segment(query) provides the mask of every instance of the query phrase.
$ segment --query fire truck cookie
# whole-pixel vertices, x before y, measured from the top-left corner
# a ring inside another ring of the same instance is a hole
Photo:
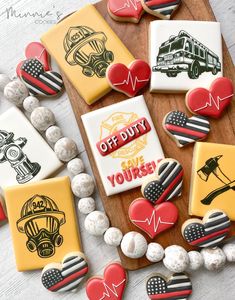
[[[0,177],[0,186],[6,187],[18,184],[22,184],[43,179],[47,177],[61,167],[62,163],[58,159],[54,152],[19,109],[15,107],[12,107],[0,116],[0,173],[5,175]]]
[[[87,5],[80,10],[72,14],[53,27],[40,38],[42,42],[51,55],[55,59],[62,70],[79,93],[82,98],[90,105],[109,92],[111,89],[105,77],[108,66],[112,63],[117,63],[121,62],[127,65],[132,62],[134,58],[118,37],[109,26],[93,5]]]
[[[19,271],[24,271],[38,269],[42,268],[46,265],[55,261],[59,261],[68,253],[72,251],[81,251],[80,239],[77,229],[77,223],[75,214],[74,201],[70,186],[70,179],[67,177],[61,177],[24,185],[10,187],[5,189],[6,204],[7,208],[9,223],[14,247],[17,269]]]
[[[190,21],[154,21],[150,23],[150,63],[152,71],[151,83],[150,88],[151,92],[184,92],[197,87],[201,87],[208,88],[213,80],[223,76],[222,40],[221,35],[220,23],[216,22]],[[213,39],[208,38],[213,35]]]
[[[115,194],[132,189],[141,185],[145,177],[154,173],[156,166],[158,160],[164,158],[163,152],[155,129],[143,96],[139,96],[125,101],[120,102],[86,114],[82,115],[82,119],[90,146],[107,196]]]

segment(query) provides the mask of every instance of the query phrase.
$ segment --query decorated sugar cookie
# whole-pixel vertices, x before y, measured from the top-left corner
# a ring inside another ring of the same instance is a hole
[[[160,161],[155,172],[157,174],[149,177],[142,183],[141,191],[144,197],[154,204],[158,204],[180,196],[181,195],[183,178],[183,169],[180,163],[176,160],[167,158]]]
[[[0,195],[0,224],[3,220],[4,222],[7,218],[6,210],[5,207],[5,203],[2,197]]]
[[[125,270],[120,263],[111,263],[105,268],[103,277],[93,277],[88,280],[86,284],[86,292],[89,300],[122,300],[124,292],[127,282],[127,275]]]
[[[153,300],[156,299],[165,299],[169,300],[186,299],[192,294],[192,284],[189,277],[184,273],[175,273],[170,276],[171,277],[166,278],[166,277],[160,274],[154,274],[148,278],[146,285],[146,288],[149,299]]]
[[[153,238],[162,232],[174,226],[177,221],[178,217],[178,209],[173,203],[169,202],[162,203],[156,206],[152,204],[147,200],[143,198],[135,199],[131,204],[129,208],[129,217],[132,223],[144,231],[152,238]]]
[[[231,225],[230,219],[228,217],[223,211],[214,209],[215,210],[208,211],[202,220],[198,219],[190,219],[185,222],[182,226],[181,232],[185,240],[191,245],[201,247],[214,247],[221,243],[225,238],[227,236],[230,229]]]
[[[42,272],[41,279],[42,283],[46,289],[52,292],[65,292],[73,290],[77,288],[88,273],[88,265],[86,260],[83,254],[79,252],[72,252],[67,254],[64,258],[61,263],[51,263],[45,266]]]
[[[172,111],[166,115],[163,121],[163,127],[166,132],[176,143],[178,147],[183,147],[189,144],[206,138],[210,131],[210,126],[209,122],[207,118],[202,116],[195,116],[188,118],[183,112],[177,111]]]
[[[129,22],[138,23],[140,20],[144,12],[144,10],[141,3],[141,0],[109,0],[107,5],[108,11],[110,15],[114,20],[122,22]]]
[[[141,89],[147,85],[150,79],[151,74],[151,70],[149,66],[145,61],[139,59],[132,62],[128,67],[121,63],[115,64],[110,65],[108,69],[106,74],[108,82],[109,82],[111,87],[116,90],[125,94],[130,97],[136,96]]]
[[[211,85],[209,90],[204,88],[198,88],[190,90],[186,95],[185,101],[188,109],[194,114],[211,117],[216,118],[220,118],[223,112],[230,103],[234,95],[233,84],[231,80],[225,77],[220,77],[213,81]]]
[[[170,19],[173,13],[177,10],[181,3],[181,0],[141,0],[142,5],[145,11],[159,18],[164,19]]]

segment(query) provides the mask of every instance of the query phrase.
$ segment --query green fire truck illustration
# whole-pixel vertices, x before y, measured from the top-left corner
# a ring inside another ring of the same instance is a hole
[[[169,77],[176,77],[179,73],[183,72],[187,72],[190,79],[198,79],[200,75],[204,72],[212,72],[213,75],[216,75],[221,69],[221,64],[217,55],[204,45],[194,38],[189,34],[185,31],[181,30],[177,36],[172,36],[165,42],[161,44],[157,58],[156,66],[154,66],[152,70],[155,72],[167,73],[165,74]]]

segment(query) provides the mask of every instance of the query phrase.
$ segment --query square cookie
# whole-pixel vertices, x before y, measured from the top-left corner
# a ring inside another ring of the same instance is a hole
[[[163,152],[155,129],[143,96],[139,96],[89,113],[82,116],[82,119],[90,145],[107,196],[115,194],[132,189],[141,185],[146,175],[153,174],[158,160],[164,158]]]
[[[62,177],[42,181],[35,183],[11,187],[5,189],[5,193],[8,216],[13,243],[17,267],[18,271],[24,271],[42,268],[49,263],[54,262],[60,262],[63,257],[69,252],[77,251],[81,250],[80,240],[75,212],[74,201],[70,186],[70,179],[67,177]]]
[[[99,13],[93,5],[86,5],[85,7],[67,17],[53,27],[41,37],[41,41],[45,46],[50,54],[54,57],[60,67],[83,99],[90,105],[109,92],[111,88],[105,76],[106,70],[111,63],[117,63],[121,62],[127,65],[132,62],[134,58],[118,37]]]
[[[4,187],[36,181],[46,178],[53,173],[63,165],[58,159],[55,153],[43,138],[36,130],[20,110],[15,107],[12,107],[0,116],[0,175],[0,186]]]
[[[208,88],[213,80],[219,77],[223,76],[223,68],[222,41],[220,23],[216,22],[196,21],[154,21],[150,23],[150,54],[149,54],[152,71],[151,84],[150,86],[151,92],[185,92],[192,88],[201,87]]]
[[[192,215],[203,217],[207,211],[214,209],[221,209],[228,215],[231,220],[235,221],[235,167],[234,169],[235,161],[235,145],[229,145],[210,143],[205,143],[199,142],[195,144],[193,157],[191,182],[190,197],[189,214]]]

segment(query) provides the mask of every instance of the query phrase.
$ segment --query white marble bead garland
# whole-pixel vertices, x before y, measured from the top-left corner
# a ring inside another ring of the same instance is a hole
[[[124,235],[124,236],[121,243],[121,248],[124,255],[130,258],[136,259],[144,256],[147,250],[148,244],[147,246],[147,242],[144,236],[141,234],[137,232],[131,231]]]
[[[53,143],[53,144],[57,142],[59,139],[63,137],[62,131],[59,127],[54,125],[55,126],[51,126],[46,130],[45,134],[48,142]]]
[[[215,271],[220,269],[223,268],[226,262],[226,256],[224,252],[218,247],[214,247],[216,248],[206,248],[201,250],[201,253],[203,257],[204,261],[204,266],[207,270],[211,271]]]
[[[235,244],[233,244],[227,243],[229,244],[225,244],[222,249],[226,256],[228,262],[235,262]]]
[[[5,74],[0,74],[0,91],[3,92],[6,85],[10,82],[11,82],[11,79]]]
[[[189,259],[189,263],[188,270],[191,271],[195,271],[199,269],[203,266],[204,260],[203,262],[203,258],[200,252],[196,251],[192,251],[188,252]]]
[[[95,184],[93,179],[90,175],[85,173],[83,173],[76,175],[72,180],[71,187],[73,192],[77,197],[82,198],[91,196],[94,191],[95,187]]]
[[[120,244],[123,237],[123,235],[120,229],[114,227],[110,227],[105,233],[104,236],[104,240],[106,244],[111,246],[118,247]]]
[[[146,258],[151,262],[159,262],[163,259],[164,255],[164,250],[162,246],[160,244],[156,243],[150,243],[148,246],[146,254]]]
[[[28,113],[32,113],[34,110],[40,106],[40,102],[39,101],[36,97],[33,96],[29,96],[25,98],[23,102],[23,107]]]
[[[71,139],[67,137],[64,137],[60,139],[55,143],[54,150],[57,156],[60,160],[64,162],[68,162],[72,159],[78,155],[78,149],[76,143]]]
[[[15,80],[10,82],[5,86],[4,91],[4,95],[7,100],[17,106],[21,106],[24,100],[28,95],[28,90],[26,86],[18,79]]]
[[[163,260],[163,262],[166,268],[171,271],[177,273],[184,272],[187,268],[189,265],[189,257],[187,251],[182,247],[177,245],[173,245],[168,247],[165,249],[165,257]]]
[[[45,107],[37,107],[39,108],[34,109],[30,117],[31,122],[34,127],[39,131],[46,131],[47,128],[55,124],[55,117],[52,111],[49,109]]]
[[[96,205],[95,204],[95,200],[91,197],[86,197],[88,198],[83,198],[79,200],[78,204],[78,208],[81,213],[84,214],[88,214],[95,210]]]
[[[79,174],[84,172],[85,169],[83,161],[79,158],[75,158],[71,160],[70,160],[67,165],[67,170],[68,168],[69,173],[71,173],[71,175],[75,176]]]
[[[84,226],[88,233],[95,236],[100,236],[104,234],[105,232],[109,227],[109,220],[105,213],[100,211],[92,211],[85,219]]]

